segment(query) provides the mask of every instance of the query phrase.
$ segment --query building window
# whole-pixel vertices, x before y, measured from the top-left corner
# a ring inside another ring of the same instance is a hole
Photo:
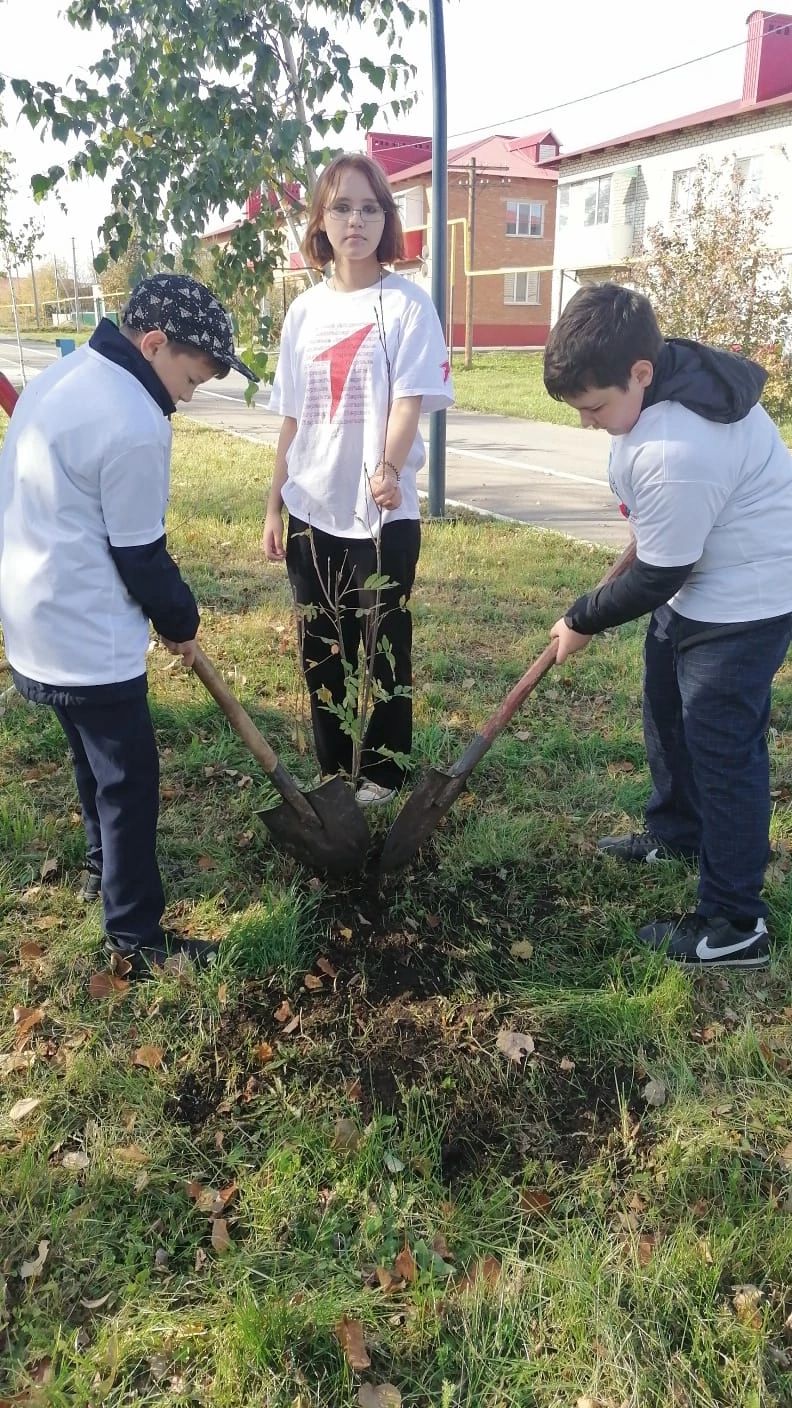
[[[507,273],[504,280],[504,305],[537,305],[540,301],[540,275],[538,271],[519,272]]]
[[[542,161],[546,159],[555,158],[558,154],[558,146],[554,143],[550,143],[546,144],[540,144],[539,149],[539,160]]]
[[[507,217],[506,222],[506,236],[519,236],[537,238],[542,238],[544,231],[545,202],[508,200],[506,204]]]
[[[692,205],[697,173],[697,167],[690,167],[674,171],[672,180],[671,213],[671,218],[684,218],[689,215]]]
[[[570,186],[559,187],[558,194],[558,226],[559,230],[567,226],[569,218],[570,196]]]
[[[763,170],[763,160],[762,155],[735,159],[735,170],[742,178],[744,193],[752,197],[758,197],[761,193]]]
[[[611,177],[607,175],[582,183],[584,202],[584,225],[589,226],[609,224],[610,214]]]

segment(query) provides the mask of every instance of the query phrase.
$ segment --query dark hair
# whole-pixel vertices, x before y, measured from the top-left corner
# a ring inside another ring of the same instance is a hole
[[[544,383],[549,394],[558,401],[591,390],[614,386],[626,391],[629,384],[631,370],[636,361],[645,360],[656,366],[664,343],[651,303],[645,296],[633,290],[611,283],[586,285],[576,293],[549,334],[544,357]]]
[[[229,366],[219,361],[210,353],[195,344],[177,340],[166,335],[169,346],[179,353],[201,357],[212,366],[215,378],[221,380],[227,377],[230,370]],[[144,336],[147,331],[162,330],[157,328],[145,329],[136,327],[123,321],[120,330],[124,336],[137,345],[138,340]]]
[[[332,203],[336,196],[342,173],[350,169],[359,171],[368,181],[376,198],[385,212],[383,231],[376,253],[380,262],[389,264],[404,257],[403,233],[400,219],[390,186],[383,170],[374,160],[362,154],[341,154],[331,162],[319,178],[311,205],[308,224],[301,248],[307,263],[313,267],[322,268],[333,258],[333,250],[326,233],[321,227],[326,207]]]

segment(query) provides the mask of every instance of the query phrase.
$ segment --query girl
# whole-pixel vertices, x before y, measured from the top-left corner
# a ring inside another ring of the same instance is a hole
[[[299,295],[285,317],[270,408],[283,416],[263,537],[264,553],[270,562],[284,561],[303,621],[303,667],[310,696],[315,745],[322,774],[352,773],[353,746],[345,711],[344,657],[354,668],[363,639],[374,593],[363,589],[365,581],[378,570],[390,583],[382,592],[378,637],[386,647],[374,656],[374,704],[363,739],[357,800],[363,805],[388,801],[402,784],[412,740],[411,669],[412,622],[407,608],[421,544],[416,474],[426,459],[418,427],[420,412],[444,409],[452,403],[447,351],[441,326],[429,296],[411,281],[382,267],[404,256],[401,226],[389,184],[379,165],[363,155],[340,155],[326,169],[317,184],[302,248],[308,264],[323,269],[333,261],[322,282]],[[289,511],[288,541],[284,552],[282,506]]]

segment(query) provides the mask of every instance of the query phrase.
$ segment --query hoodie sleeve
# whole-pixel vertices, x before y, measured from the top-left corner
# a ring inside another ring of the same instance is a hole
[[[594,634],[625,623],[653,611],[670,600],[685,582],[695,564],[671,567],[656,567],[636,559],[633,565],[617,579],[578,599],[566,613],[565,621],[572,629],[583,634]]]
[[[184,581],[175,562],[167,551],[165,534],[153,542],[138,546],[116,547],[111,544],[110,551],[117,569],[127,589],[149,618],[158,634],[169,640],[177,642],[192,640],[196,635],[200,621],[197,605],[190,589]]]

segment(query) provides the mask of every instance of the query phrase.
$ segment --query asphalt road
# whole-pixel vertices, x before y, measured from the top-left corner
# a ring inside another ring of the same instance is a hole
[[[589,542],[622,547],[629,536],[623,519],[619,516],[607,482],[608,438],[603,433],[518,419],[451,410],[447,417],[446,493],[449,504],[458,504],[558,531]],[[205,424],[272,445],[276,440],[281,419],[268,411],[268,388],[258,391],[256,405],[250,409],[244,402],[245,380],[233,371],[226,380],[214,381],[199,389],[185,413]],[[35,375],[59,355],[55,348],[38,342],[25,342],[22,349],[28,375]],[[18,352],[14,341],[0,338],[0,370],[19,386],[21,378]],[[428,490],[427,468],[419,475],[419,489]]]

